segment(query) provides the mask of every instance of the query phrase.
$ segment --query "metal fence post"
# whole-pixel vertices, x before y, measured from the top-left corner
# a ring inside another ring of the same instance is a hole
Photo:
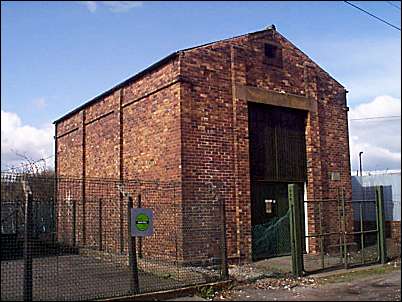
[[[99,214],[99,224],[98,228],[99,234],[99,251],[102,251],[103,246],[102,237],[103,230],[102,227],[102,199],[100,199],[99,202],[99,210],[98,208]]]
[[[59,240],[59,223],[60,219],[58,216],[58,211],[59,207],[58,200],[59,202],[58,193],[59,183],[57,175],[57,172],[56,172],[53,179],[54,179],[53,184],[54,185],[53,192],[53,202],[52,213],[53,217],[52,221],[54,228],[52,234],[52,245],[55,246],[56,242],[60,241]]]
[[[343,241],[344,247],[343,245],[344,259],[344,268],[347,269],[348,267],[348,247],[347,238],[346,234],[347,234],[346,220],[345,203],[344,188],[341,188],[341,193],[342,213],[342,221],[343,237]]]
[[[128,196],[128,208],[127,212],[128,226],[128,245],[129,263],[131,274],[131,288],[133,293],[135,294],[139,293],[139,289],[138,268],[137,258],[136,247],[136,242],[135,237],[131,237],[131,210],[133,207],[133,200],[131,196]]]
[[[319,237],[320,247],[320,252],[321,268],[324,269],[325,267],[325,260],[324,255],[325,257],[324,250],[323,233],[324,233],[322,229],[323,229],[322,218],[323,216],[321,204],[323,202],[321,201],[318,202],[319,216],[319,226],[320,232],[319,230],[320,239]]]
[[[86,209],[85,186],[85,181],[83,178],[82,183],[82,197],[81,195],[82,201],[82,238],[83,246],[86,246]]]
[[[226,231],[226,214],[225,203],[224,198],[220,199],[220,205],[221,225],[221,241],[222,245],[221,250],[221,276],[222,280],[227,280],[229,277],[228,267],[227,256],[227,252]]]
[[[385,222],[384,203],[384,199],[383,186],[377,186],[376,189],[376,202],[378,225],[378,242],[380,255],[380,261],[383,265],[386,262],[387,258],[386,244],[385,233]]]
[[[73,245],[75,248],[76,244],[76,211],[77,213],[76,208],[76,202],[74,199],[73,204],[73,210],[72,208],[73,212]]]
[[[359,217],[360,221],[360,232],[361,232],[360,236],[361,246],[361,250],[362,264],[366,263],[365,262],[364,247],[364,229],[363,212],[362,201],[360,201],[359,204],[359,209],[360,213]]]
[[[138,239],[138,258],[143,258],[142,251],[142,239],[140,236]],[[141,194],[138,194],[137,199],[137,204],[138,208],[141,208],[142,207],[141,198]]]
[[[338,188],[337,191],[337,206],[338,218],[339,226],[338,224],[339,238],[339,252],[340,262],[342,263],[344,262],[343,253],[343,232],[342,234],[343,226],[343,218],[341,214],[341,209],[340,192],[340,188]]]
[[[121,192],[120,191],[119,198],[119,213],[120,223],[119,227],[120,237],[120,254],[123,254],[124,252],[124,226],[123,228],[124,222],[124,207],[123,203],[124,203],[123,193]]]
[[[302,243],[301,237],[300,222],[300,196],[298,188],[296,184],[288,184],[288,196],[290,212],[290,229],[291,243],[292,265],[292,274],[295,276],[302,276],[303,266]]]
[[[33,220],[33,206],[32,208],[33,198],[32,193],[26,181],[23,181],[22,183],[26,201],[25,206],[25,216],[24,239],[24,249],[23,253],[24,257],[24,270],[23,293],[23,301],[32,301],[33,295],[33,279],[32,266],[33,266],[32,259],[32,242]]]
[[[18,209],[18,205],[16,205],[15,212],[15,231],[17,234],[19,230],[18,229],[19,221],[20,219],[18,217],[19,212]]]

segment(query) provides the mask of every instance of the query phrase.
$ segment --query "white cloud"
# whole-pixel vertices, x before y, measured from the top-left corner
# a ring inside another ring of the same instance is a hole
[[[100,3],[104,6],[110,11],[114,13],[120,13],[127,12],[131,9],[135,7],[139,7],[143,5],[141,1],[82,1],[81,3],[85,5],[90,12],[93,13],[97,10],[98,6],[99,2]]]
[[[16,153],[27,156],[31,160],[37,160],[51,156],[54,152],[53,139],[54,130],[53,125],[49,124],[39,128],[23,124],[19,116],[15,113],[1,110],[1,170],[27,162]],[[54,157],[46,161],[46,165],[53,166]]]
[[[376,170],[397,169],[401,169],[401,128],[400,119],[381,119],[355,120],[356,119],[389,116],[401,116],[401,100],[388,96],[378,96],[373,100],[350,109],[349,115],[350,121],[349,125],[350,139],[350,144],[352,171],[359,169],[359,160],[358,153],[363,150],[362,161],[363,170]]]

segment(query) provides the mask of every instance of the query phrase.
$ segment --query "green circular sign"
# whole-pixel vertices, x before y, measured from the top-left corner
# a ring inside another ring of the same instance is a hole
[[[137,215],[135,221],[136,228],[140,231],[145,231],[148,229],[150,221],[149,217],[145,214],[143,213],[141,213]]]

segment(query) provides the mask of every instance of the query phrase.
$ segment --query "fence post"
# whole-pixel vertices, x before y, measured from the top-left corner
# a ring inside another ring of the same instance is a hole
[[[338,224],[339,238],[339,250],[340,262],[342,263],[344,262],[343,253],[343,235],[342,231],[343,225],[343,218],[341,214],[341,209],[340,192],[340,188],[338,188],[337,191],[337,206],[338,218],[339,226]]]
[[[348,267],[348,252],[347,237],[346,235],[347,233],[346,218],[345,203],[344,188],[341,188],[341,193],[342,213],[342,220],[343,240],[343,244],[344,260],[344,268],[347,269]]]
[[[385,231],[385,220],[384,205],[384,201],[383,186],[377,186],[376,189],[376,202],[378,225],[378,242],[380,255],[380,261],[383,265],[386,262],[387,258],[386,244]]]
[[[140,236],[138,239],[138,258],[143,258],[142,251],[142,239]],[[141,208],[142,207],[141,198],[141,194],[138,194],[137,199],[137,204],[138,208]]]
[[[291,243],[292,265],[292,274],[295,276],[302,276],[303,266],[302,243],[301,233],[300,226],[300,197],[299,190],[296,184],[288,184],[288,196],[290,212],[290,229]]]
[[[76,202],[77,201],[73,200],[73,210],[72,208],[73,212],[73,245],[75,248],[76,244]]]
[[[139,293],[139,289],[138,268],[137,258],[136,247],[136,242],[135,237],[132,237],[131,232],[131,210],[133,207],[133,200],[131,196],[128,196],[128,209],[127,213],[128,225],[128,245],[129,263],[131,274],[131,288],[133,293],[135,294]]]
[[[57,171],[54,176],[53,186],[53,197],[52,202],[53,200],[52,213],[52,223],[54,227],[52,231],[52,245],[55,246],[55,244],[58,240],[59,239],[59,235],[58,233],[59,229],[58,222],[59,224],[58,209],[59,205],[58,204],[58,184]]]
[[[364,226],[363,215],[363,211],[362,202],[364,201],[360,201],[359,204],[359,209],[360,213],[359,217],[360,221],[360,232],[361,232],[360,236],[361,246],[361,250],[362,264],[366,263],[365,262],[364,247]]]
[[[99,251],[102,251],[102,233],[103,230],[102,229],[102,199],[100,199],[99,202],[99,210],[98,208],[99,214],[99,224],[98,228],[99,232]]]
[[[19,223],[18,214],[18,203],[15,209],[15,231],[17,235],[18,232],[18,227]]]
[[[119,201],[120,223],[119,227],[120,237],[120,254],[123,254],[124,252],[124,226],[123,228],[124,222],[124,207],[123,203],[124,203],[123,193],[121,192],[120,191],[119,197]]]
[[[222,280],[227,280],[229,277],[228,267],[227,256],[227,252],[226,231],[226,215],[225,202],[223,198],[221,198],[220,201],[220,206],[221,226],[221,241],[222,245],[221,250],[221,276]]]
[[[82,191],[81,195],[82,201],[82,238],[83,246],[86,246],[86,201],[85,192],[86,194],[85,187],[85,181],[83,178],[82,183]]]
[[[22,183],[26,201],[25,206],[25,215],[24,238],[24,248],[23,252],[24,258],[24,270],[23,293],[23,301],[32,301],[33,295],[33,283],[32,276],[33,278],[32,269],[32,242],[33,220],[33,206],[32,208],[33,198],[32,193],[29,186],[25,180]]]
[[[319,240],[320,244],[320,250],[321,268],[324,269],[325,267],[325,256],[324,252],[323,231],[322,217],[323,217],[322,209],[321,205],[322,201],[319,201],[318,203],[319,215],[319,227],[320,231],[319,232],[320,236]]]

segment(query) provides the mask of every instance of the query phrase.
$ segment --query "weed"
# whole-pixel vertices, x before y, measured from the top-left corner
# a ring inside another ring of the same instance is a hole
[[[215,295],[215,291],[213,286],[204,286],[200,288],[199,289],[197,295],[205,299],[211,300],[213,299]]]

